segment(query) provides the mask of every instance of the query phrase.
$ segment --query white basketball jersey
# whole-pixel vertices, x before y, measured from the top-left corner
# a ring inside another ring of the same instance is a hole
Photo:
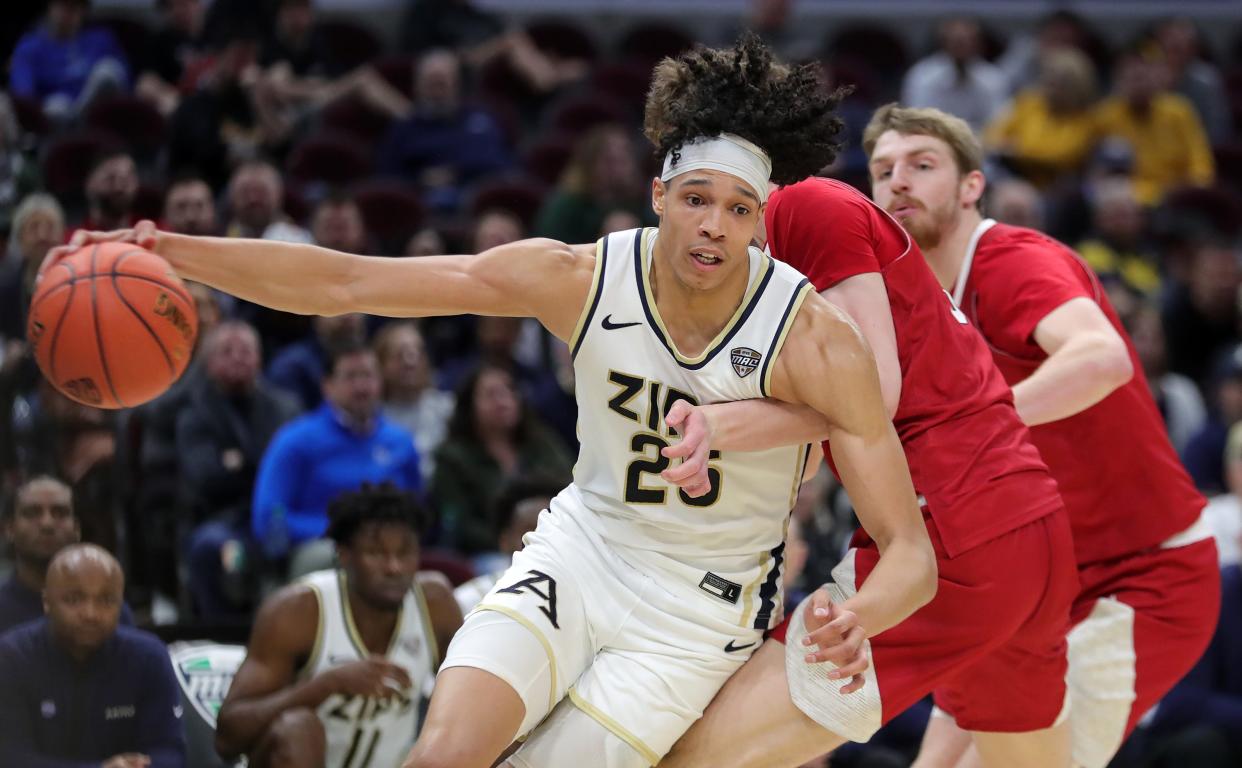
[[[386,700],[354,696],[332,695],[316,710],[325,730],[327,743],[326,768],[390,768],[400,765],[415,741],[419,728],[420,703],[418,686],[435,672],[438,662],[438,651],[425,600],[417,581],[404,599],[386,656],[389,661],[405,669],[416,686]],[[311,656],[298,678],[308,679],[328,669],[364,659],[370,655],[353,621],[344,571],[335,569],[310,573],[301,580],[315,591],[319,606],[318,632]]]
[[[774,362],[805,296],[813,289],[801,274],[755,249],[749,249],[749,284],[736,313],[703,353],[692,358],[680,354],[662,322],[648,281],[658,230],[651,228],[613,233],[599,241],[594,283],[570,345],[574,358],[580,451],[572,485],[559,498],[569,508],[586,509],[583,522],[609,541],[632,550],[655,552],[707,574],[700,588],[740,607],[743,624],[766,629],[779,615],[779,586],[786,523],[797,494],[808,453],[806,446],[792,446],[757,452],[710,454],[711,493],[695,500],[662,480],[660,474],[670,463],[659,451],[675,440],[663,419],[678,398],[700,404],[768,397]]]

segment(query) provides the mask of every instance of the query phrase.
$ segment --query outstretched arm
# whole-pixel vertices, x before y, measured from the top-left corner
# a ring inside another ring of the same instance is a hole
[[[116,241],[133,242],[164,257],[178,274],[263,306],[301,314],[334,315],[355,312],[398,317],[416,317],[461,314],[535,317],[560,338],[570,337],[585,301],[594,268],[594,246],[571,246],[549,239],[522,240],[473,255],[394,258],[360,256],[309,245],[259,240],[185,236],[159,231],[148,221],[133,228],[109,233],[77,233],[69,245],[52,251],[48,265],[91,242]]]

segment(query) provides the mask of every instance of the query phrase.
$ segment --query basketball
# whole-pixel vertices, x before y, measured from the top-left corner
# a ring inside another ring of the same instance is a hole
[[[97,408],[114,409],[138,406],[165,392],[186,369],[193,350],[198,324],[194,301],[169,264],[160,257],[131,243],[98,243],[78,250],[48,269],[33,295],[28,316],[28,337],[42,373],[61,393],[80,403]]]

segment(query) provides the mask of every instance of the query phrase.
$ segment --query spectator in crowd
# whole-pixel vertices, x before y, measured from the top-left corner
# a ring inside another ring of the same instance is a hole
[[[217,749],[229,758],[247,753],[253,765],[346,766],[359,748],[357,728],[370,728],[374,736],[362,747],[373,765],[396,766],[405,757],[419,730],[419,698],[422,685],[438,668],[441,653],[461,623],[461,614],[444,579],[418,573],[424,514],[415,498],[390,486],[365,486],[337,497],[328,508],[328,535],[335,543],[339,568],[310,575],[267,599],[256,617],[245,661],[236,673],[218,718]]]
[[[365,330],[364,316],[359,314],[347,314],[333,317],[315,317],[312,321],[313,335],[286,347],[275,356],[267,370],[267,378],[272,385],[294,396],[303,410],[313,410],[322,402],[324,394],[322,387],[327,362],[333,349],[339,347],[353,347],[363,343]]]
[[[419,455],[411,435],[388,420],[380,411],[381,378],[375,353],[361,343],[339,346],[330,351],[322,384],[325,403],[278,430],[260,462],[252,511],[252,532],[269,558],[290,558],[290,570],[302,574],[330,562],[330,549],[319,540],[327,526],[326,508],[332,498],[363,483],[389,481],[404,490],[420,490]]]
[[[1182,456],[1183,462],[1198,487],[1208,495],[1226,490],[1224,474],[1224,460],[1229,430],[1236,424],[1242,421],[1242,343],[1224,352],[1219,356],[1211,383],[1212,399],[1212,409],[1208,419],[1201,429],[1191,437]]]
[[[1199,662],[1161,702],[1155,713],[1155,718],[1141,746],[1142,765],[1152,768],[1231,768],[1242,763],[1242,567],[1234,563],[1222,569],[1220,617],[1213,640]]]
[[[989,124],[984,136],[987,147],[1016,171],[1042,188],[1050,187],[1062,177],[1080,173],[1096,141],[1094,105],[1097,99],[1096,75],[1092,64],[1085,54],[1072,47],[1048,52],[1041,61],[1038,84],[1018,93],[1010,104]]]
[[[495,552],[498,548],[497,527],[493,518],[495,500],[505,482],[514,477],[531,473],[545,473],[553,477],[568,477],[572,462],[560,440],[525,407],[512,375],[507,368],[484,364],[464,380],[458,392],[455,411],[449,425],[449,435],[438,452],[431,497],[442,518],[444,543],[470,555]]]
[[[494,568],[455,588],[454,595],[463,615],[472,610],[493,587],[511,563],[513,554],[522,548],[524,536],[535,529],[540,513],[549,508],[551,501],[566,485],[559,479],[535,475],[515,477],[504,484],[495,502],[494,520],[499,557],[495,559]]]
[[[957,16],[941,23],[939,33],[941,50],[915,63],[906,74],[902,84],[901,101],[907,107],[935,107],[960,117],[968,122],[977,132],[989,121],[1004,103],[1007,93],[1007,81],[1002,70],[982,57],[982,33],[978,20]]]
[[[454,410],[454,395],[434,387],[435,375],[422,334],[415,323],[408,321],[391,322],[380,329],[373,342],[383,381],[383,413],[387,418],[413,435],[420,454],[420,467],[424,480],[429,483],[434,471],[434,455],[445,438],[448,422]]]
[[[345,73],[330,57],[330,51],[316,23],[314,5],[308,0],[279,0],[271,33],[264,44],[259,61],[264,70],[257,94],[277,117],[284,131],[295,131],[318,108],[343,97],[355,96],[379,113],[395,119],[406,118],[412,107],[410,100],[390,84],[372,67],[365,65]]]
[[[1133,185],[1127,179],[1111,179],[1095,185],[1092,191],[1092,230],[1087,239],[1078,244],[1076,250],[1094,271],[1106,281],[1117,280],[1136,292],[1149,298],[1158,298],[1162,291],[1163,270],[1157,252],[1147,237],[1147,214],[1134,195]]]
[[[22,128],[18,122],[12,102],[7,94],[0,93],[0,231],[8,231],[11,226],[13,208],[27,195],[41,187],[41,175],[34,149],[24,138]]]
[[[1116,66],[1114,94],[1099,105],[1097,114],[1098,128],[1102,135],[1121,138],[1130,144],[1134,153],[1133,178],[1136,196],[1143,205],[1155,205],[1173,188],[1183,185],[1208,186],[1214,179],[1214,161],[1204,129],[1192,105],[1182,96],[1164,89],[1168,78],[1168,66],[1161,53],[1153,45],[1131,47],[1119,56]]]
[[[62,208],[54,197],[45,193],[35,193],[24,198],[13,214],[7,252],[10,266],[6,268],[0,281],[0,337],[10,340],[25,339],[26,316],[38,269],[50,248],[62,244],[65,238],[65,216]]]
[[[1211,498],[1203,514],[1212,528],[1222,568],[1237,565],[1242,561],[1242,423],[1236,423],[1228,430],[1224,455],[1224,467],[1226,492]]]
[[[172,180],[165,194],[163,209],[163,227],[169,231],[181,234],[194,235],[216,235],[218,231],[218,222],[214,198],[207,182],[199,176],[183,176]]]
[[[1206,405],[1198,388],[1189,378],[1168,370],[1166,345],[1161,317],[1156,305],[1145,302],[1137,307],[1129,317],[1123,315],[1122,319],[1131,337],[1155,401],[1164,419],[1171,442],[1179,455],[1183,455],[1191,437],[1202,429],[1207,419]]]
[[[166,647],[154,635],[129,627],[118,627],[124,579],[119,563],[105,551],[92,545],[71,545],[55,556],[48,569],[44,598],[47,617],[14,630],[0,638],[0,713],[0,751],[8,764],[26,766],[102,765],[106,768],[179,768],[186,763],[179,691]]]
[[[1156,28],[1155,38],[1169,67],[1172,90],[1187,98],[1193,105],[1212,144],[1224,142],[1232,137],[1233,121],[1229,106],[1230,102],[1220,70],[1202,57],[1200,33],[1194,21],[1185,17],[1174,17],[1161,22]]]
[[[21,624],[41,618],[44,614],[43,595],[49,564],[58,552],[80,540],[80,528],[74,511],[72,492],[68,485],[48,475],[33,477],[17,488],[11,508],[6,507],[2,521],[4,535],[14,553],[15,569],[9,580],[0,585],[0,635]],[[133,624],[133,618],[129,606],[122,603],[120,623]]]
[[[1045,220],[1044,201],[1037,188],[1026,180],[1019,178],[1009,178],[999,181],[990,187],[987,208],[992,217],[1001,223],[1032,228],[1041,231],[1045,231]]]
[[[562,59],[539,49],[523,29],[508,26],[496,15],[480,9],[467,0],[413,0],[409,4],[402,30],[402,50],[409,50],[419,54],[436,49],[451,49],[460,52],[468,66],[478,69],[495,62],[505,65],[518,76],[521,82],[538,94],[546,94],[583,77],[587,68],[586,63],[575,59]]]
[[[136,165],[131,155],[125,150],[105,149],[94,158],[86,175],[85,196],[88,207],[87,216],[81,225],[81,229],[108,231],[132,226],[136,221],[133,211],[133,206],[138,190],[139,183]]]
[[[258,31],[253,20],[244,15],[231,15],[209,36],[208,51],[197,79],[197,88],[183,98],[170,120],[170,141],[168,149],[168,167],[180,169],[193,169],[207,179],[215,190],[223,187],[228,177],[228,169],[238,162],[244,163],[238,170],[254,171],[245,161],[252,160],[262,153],[278,150],[283,136],[282,127],[273,111],[255,98],[254,82],[257,76]],[[253,236],[267,236],[261,230]]]
[[[424,227],[412,235],[406,245],[404,256],[427,256],[443,254],[449,252],[444,236],[434,227]]]
[[[244,612],[253,607],[250,601],[254,569],[249,567],[255,553],[249,542],[251,493],[259,463],[274,433],[299,412],[292,398],[269,387],[259,379],[261,355],[259,337],[251,326],[231,320],[213,328],[203,343],[204,376],[195,384],[177,418],[176,441],[183,497],[190,520],[201,522],[190,541],[188,558],[190,591],[200,615],[213,617]]]
[[[1215,232],[1193,238],[1189,246],[1184,282],[1174,283],[1168,293],[1163,311],[1170,369],[1183,374],[1204,386],[1219,354],[1237,340],[1239,324],[1238,292],[1242,284],[1242,274],[1237,245],[1230,237]]]
[[[129,87],[129,72],[125,56],[111,32],[103,28],[83,27],[90,0],[51,0],[43,23],[25,34],[18,43],[9,64],[9,86],[14,96],[39,102],[48,117],[66,122],[74,118],[96,97],[111,90],[123,90]]]
[[[228,185],[228,201],[232,219],[226,229],[226,236],[297,242],[314,242],[311,234],[290,220],[283,210],[284,184],[279,170],[266,160],[252,160],[240,164],[234,171]]]
[[[116,448],[116,414],[72,402],[57,390],[44,378],[38,377],[34,392],[25,403],[30,409],[13,435],[20,477],[48,474],[64,479],[72,488],[83,540],[116,550],[119,506],[118,481],[115,470]]]
[[[459,206],[462,189],[471,182],[506,169],[512,165],[512,157],[502,130],[492,115],[482,108],[468,105],[462,92],[460,62],[453,51],[441,49],[424,53],[416,64],[413,112],[409,117],[393,125],[380,150],[378,168],[384,174],[408,178],[420,184],[431,207],[443,210],[454,210]]]
[[[353,198],[343,193],[333,193],[324,198],[316,207],[311,217],[311,232],[313,240],[318,246],[358,254],[367,253],[368,247],[365,226],[361,210]]]
[[[1005,73],[1010,92],[1017,93],[1035,84],[1039,78],[1042,61],[1050,52],[1073,48],[1090,55],[1093,51],[1094,34],[1088,27],[1086,20],[1070,10],[1059,10],[1051,13],[1039,21],[1034,34],[1019,34],[1010,41],[997,63]]]
[[[179,104],[183,92],[193,90],[192,83],[184,83],[186,73],[196,71],[206,53],[204,40],[205,22],[205,3],[201,0],[157,0],[156,4],[162,19],[148,43],[146,54],[136,67],[139,72],[135,92],[152,103],[165,116],[171,115]]]
[[[647,195],[648,191],[637,160],[636,152],[630,133],[619,125],[604,124],[594,128],[579,140],[555,190],[546,198],[536,220],[535,230],[538,235],[559,239],[565,242],[593,242],[600,236],[605,216],[614,210],[625,210],[650,223],[651,211]]]

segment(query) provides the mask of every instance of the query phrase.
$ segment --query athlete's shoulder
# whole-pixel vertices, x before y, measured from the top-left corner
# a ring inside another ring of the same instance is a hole
[[[308,652],[314,643],[320,622],[320,595],[317,587],[304,578],[283,587],[263,601],[255,618],[251,643],[264,643],[298,653]]]
[[[843,207],[870,214],[875,207],[873,202],[853,186],[837,180],[820,177],[810,177],[794,184],[780,187],[771,194],[768,204],[770,210],[789,209],[796,210],[808,206],[826,206]]]

